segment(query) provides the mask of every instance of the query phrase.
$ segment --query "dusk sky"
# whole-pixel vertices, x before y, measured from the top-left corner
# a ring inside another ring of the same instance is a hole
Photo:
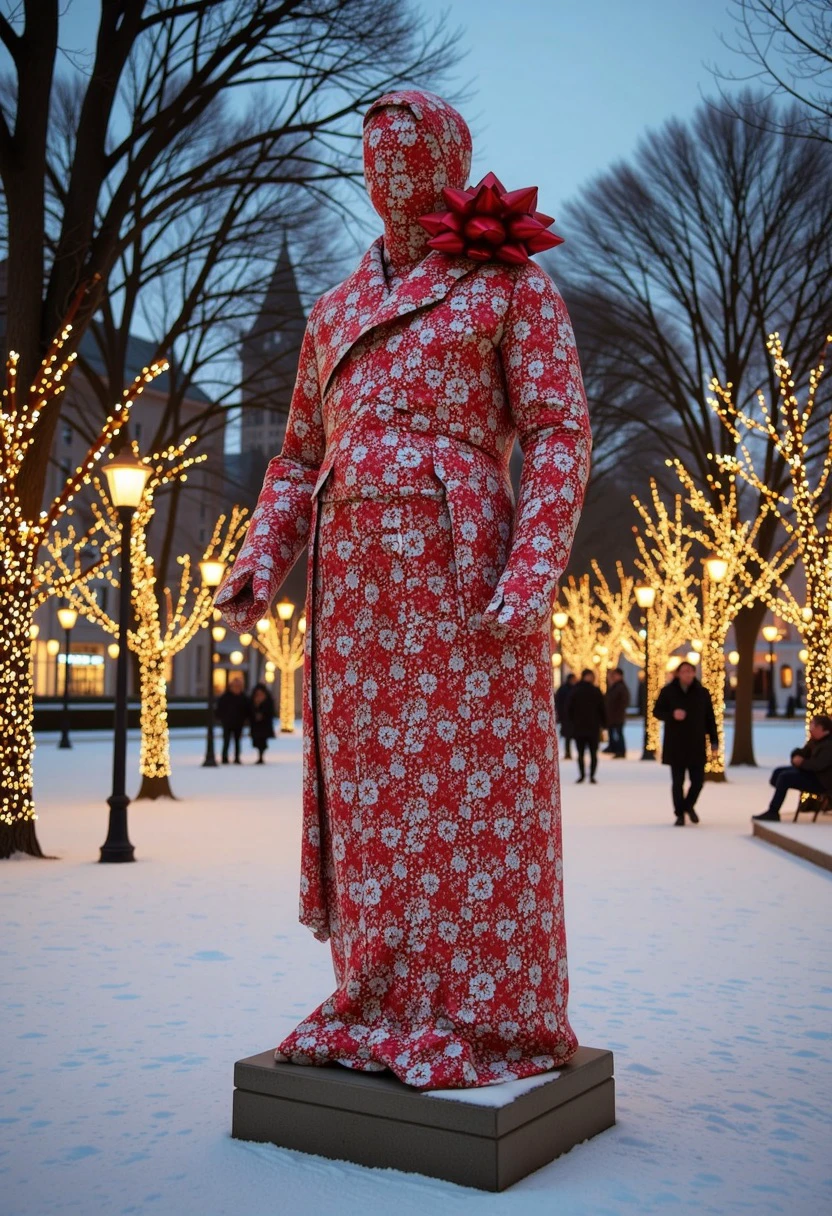
[[[720,43],[720,34],[730,37],[734,33],[727,0],[629,0],[517,0],[511,4],[466,0],[421,0],[422,11],[448,14],[450,28],[462,27],[462,41],[470,49],[457,74],[460,85],[468,84],[473,97],[461,107],[474,132],[474,181],[491,168],[511,188],[528,184],[540,185],[540,208],[556,215],[566,199],[589,178],[633,151],[641,135],[673,116],[687,117],[705,93],[714,94],[713,80],[705,65],[717,61],[723,66],[745,66]]]
[[[590,0],[416,0],[412,8],[429,16],[447,15],[448,28],[460,30],[461,45],[468,52],[454,73],[452,86],[470,95],[460,106],[475,135],[474,181],[493,169],[509,188],[527,184],[539,184],[541,209],[557,214],[564,201],[591,176],[632,152],[641,134],[673,115],[688,116],[705,92],[713,92],[713,82],[706,65],[717,59],[723,66],[745,66],[720,44],[720,35],[733,36],[727,0]],[[69,48],[91,52],[94,48],[100,0],[71,0],[62,19],[62,42]]]

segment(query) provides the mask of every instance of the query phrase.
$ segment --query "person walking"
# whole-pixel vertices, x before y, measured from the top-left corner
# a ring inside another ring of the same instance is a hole
[[[752,816],[755,821],[779,821],[781,807],[788,792],[793,789],[817,795],[832,795],[832,718],[826,715],[816,715],[811,720],[809,727],[809,738],[805,746],[792,752],[790,766],[775,768],[769,782],[776,789],[766,812]]]
[[[250,702],[244,691],[242,678],[238,675],[233,675],[228,686],[218,700],[216,713],[223,729],[222,764],[229,764],[229,747],[233,738],[235,755],[234,764],[240,764],[240,745],[243,729],[250,715]]]
[[[605,695],[605,708],[609,739],[608,745],[604,750],[606,754],[610,754],[615,758],[626,758],[626,745],[624,733],[627,712],[630,702],[630,694],[625,682],[622,669],[616,668],[608,673],[608,685]]]
[[[604,696],[595,684],[595,673],[590,669],[585,669],[582,673],[580,681],[576,683],[569,702],[569,712],[571,724],[572,736],[575,742],[579,773],[577,783],[583,783],[586,775],[585,766],[585,752],[589,750],[590,760],[590,783],[596,784],[597,756],[601,733],[606,723]]]
[[[258,752],[258,764],[264,764],[264,753],[268,747],[268,741],[275,736],[274,725],[275,710],[273,698],[263,683],[258,683],[252,691],[250,709],[250,733],[253,745]]]
[[[695,668],[689,661],[683,661],[678,667],[674,678],[660,692],[653,710],[654,717],[664,723],[662,763],[671,768],[672,795],[676,826],[684,826],[686,814],[694,825],[700,821],[694,806],[704,785],[706,757],[706,740],[710,741],[712,753],[717,753],[718,737],[711,696],[696,677]],[[690,777],[687,794],[684,790],[686,775]]]
[[[569,708],[571,698],[577,679],[575,673],[570,673],[556,691],[554,699],[556,720],[560,728],[560,733],[565,745],[564,759],[571,759],[570,743],[573,736]]]

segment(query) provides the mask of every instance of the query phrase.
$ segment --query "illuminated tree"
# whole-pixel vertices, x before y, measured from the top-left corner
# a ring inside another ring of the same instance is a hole
[[[597,669],[599,687],[605,690],[608,670],[617,666],[621,654],[623,636],[629,626],[629,616],[632,608],[634,579],[624,574],[621,562],[617,565],[620,587],[614,591],[597,563],[593,561],[594,585],[587,574],[576,580],[572,575],[562,589],[562,602],[556,606],[567,613],[568,621],[558,633],[562,657],[572,671],[578,674],[586,668]]]
[[[576,579],[571,575],[561,589],[561,600],[559,604],[568,615],[568,621],[560,633],[560,647],[564,662],[579,676],[584,669],[598,670],[600,687],[604,688],[606,683],[606,664],[601,662],[602,653],[598,648],[605,645],[602,610],[592,591],[589,574]]]
[[[286,599],[277,604],[271,614],[258,623],[253,643],[280,673],[280,720],[282,733],[294,732],[295,712],[295,672],[303,665],[306,619],[302,614],[293,629],[292,622],[295,607]]]
[[[75,356],[64,356],[63,349],[71,334],[69,323],[53,341],[26,394],[17,391],[17,353],[10,353],[6,366],[6,382],[0,406],[0,619],[4,625],[0,634],[0,858],[19,851],[42,857],[35,829],[35,813],[32,789],[33,717],[33,692],[30,656],[30,632],[34,610],[49,591],[65,592],[86,584],[82,554],[84,533],[66,529],[63,522],[81,489],[90,484],[92,470],[126,423],[131,406],[146,384],[167,367],[162,363],[143,369],[106,420],[80,465],[70,474],[58,495],[42,511],[29,510],[28,461],[43,426],[50,430]],[[55,581],[50,559],[40,562],[44,544],[52,544],[51,554],[63,553],[62,582]],[[99,532],[95,523],[89,541]]]
[[[143,459],[152,470],[139,506],[131,520],[131,551],[133,626],[128,633],[128,646],[138,657],[141,706],[140,798],[173,797],[169,779],[171,774],[167,700],[167,687],[171,662],[211,618],[213,592],[194,579],[190,554],[177,558],[182,571],[175,593],[168,588],[158,593],[154,559],[147,549],[147,530],[155,512],[155,495],[162,486],[187,479],[187,470],[206,457],[184,455],[194,439],[160,453]],[[225,515],[219,518],[203,557],[230,563],[245,529],[245,512],[235,507],[227,521]],[[89,583],[80,583],[69,589],[68,600],[82,615],[116,637],[119,623],[103,610]],[[120,525],[115,508],[109,508],[105,526],[112,536],[118,537]],[[117,587],[116,575],[109,569],[104,576]],[[55,554],[56,566],[61,570],[61,560]]]
[[[593,570],[597,581],[593,588],[600,609],[600,619],[604,627],[602,656],[606,657],[606,663],[602,665],[608,670],[618,666],[625,636],[630,631],[630,620],[634,599],[635,577],[625,574],[621,562],[615,563],[620,586],[615,591],[610,585],[597,562],[593,562]]]
[[[779,334],[774,333],[767,339],[781,398],[776,406],[768,404],[762,391],[757,396],[762,421],[735,405],[731,383],[723,386],[714,378],[711,386],[715,394],[710,403],[736,444],[735,455],[719,457],[717,463],[728,477],[738,478],[754,489],[785,530],[804,575],[807,603],[800,607],[789,589],[772,582],[760,588],[760,596],[779,616],[797,628],[808,652],[806,667],[806,718],[832,710],[832,531],[830,525],[830,473],[832,469],[832,413],[825,418],[825,451],[811,451],[808,436],[816,412],[817,394],[824,370],[823,358],[810,372],[806,406],[799,405],[792,370],[784,355]],[[761,446],[767,463],[771,449],[789,469],[789,484],[783,492],[768,485],[758,472],[754,452]],[[828,335],[824,352],[832,340]]]
[[[701,606],[693,599],[689,607],[693,631],[691,638],[701,643],[702,681],[712,696],[719,740],[718,755],[707,757],[706,772],[711,780],[724,780],[725,762],[724,729],[725,695],[725,647],[730,629],[740,612],[782,585],[793,565],[792,545],[784,544],[766,559],[758,552],[757,539],[770,511],[767,503],[753,520],[742,520],[736,479],[728,474],[721,475],[715,462],[716,473],[709,475],[707,491],[697,486],[691,474],[678,459],[668,462],[674,469],[685,491],[685,502],[694,519],[683,528],[687,537],[701,546],[706,556],[703,561],[704,573],[699,582],[701,589]]]
[[[668,659],[684,642],[696,636],[697,620],[696,590],[698,583],[693,571],[692,542],[685,529],[682,496],[675,495],[672,512],[661,500],[657,484],[651,479],[651,504],[646,504],[634,496],[633,502],[642,520],[642,526],[633,528],[638,554],[636,563],[645,583],[656,591],[655,602],[649,610],[649,665],[646,661],[644,637],[634,626],[623,638],[624,651],[628,658],[644,669],[647,748],[654,753],[659,749],[660,723],[653,717],[652,708],[665,681]]]

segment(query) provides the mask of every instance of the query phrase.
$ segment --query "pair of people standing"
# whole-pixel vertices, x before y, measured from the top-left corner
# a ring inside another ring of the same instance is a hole
[[[253,690],[250,698],[245,695],[242,677],[234,676],[217,702],[216,715],[223,728],[222,764],[229,764],[229,753],[232,741],[234,745],[234,764],[241,764],[240,745],[245,724],[249,723],[252,742],[258,753],[258,764],[264,763],[264,753],[268,746],[268,740],[274,736],[274,723],[275,711],[273,699],[264,684],[258,683]]]
[[[609,673],[606,693],[602,694],[595,684],[595,673],[590,669],[583,670],[580,681],[571,673],[555,693],[555,709],[565,747],[564,758],[571,758],[570,743],[575,741],[579,772],[578,784],[586,779],[585,757],[588,751],[590,756],[590,782],[596,783],[598,749],[602,731],[606,728],[609,733],[609,745],[604,751],[616,758],[626,758],[624,728],[630,697],[621,668],[616,668]]]
[[[571,735],[575,743],[579,775],[576,783],[583,783],[586,778],[585,758],[588,751],[590,760],[590,783],[596,784],[598,749],[602,730],[608,725],[604,695],[595,683],[595,672],[585,668],[580,679],[574,686],[568,702],[568,711]]]

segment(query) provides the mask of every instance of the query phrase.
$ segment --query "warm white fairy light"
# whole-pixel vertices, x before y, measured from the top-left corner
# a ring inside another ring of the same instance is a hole
[[[562,603],[555,606],[553,621],[562,660],[577,674],[587,668],[597,668],[599,687],[605,689],[608,670],[617,666],[633,602],[633,578],[624,574],[622,566],[618,564],[619,587],[613,590],[597,563],[593,562],[594,582],[588,574],[576,579],[571,575],[561,590]]]
[[[275,670],[280,672],[280,710],[281,732],[288,733],[294,732],[295,710],[295,672],[303,665],[306,618],[302,615],[292,627],[295,605],[285,599],[275,605],[273,615],[258,621],[252,643],[266,658],[265,671],[266,683],[273,683]]]
[[[828,500],[832,470],[832,412],[827,411],[824,429],[825,451],[822,457],[810,452],[808,436],[817,410],[817,394],[824,370],[823,359],[810,373],[805,406],[799,405],[792,370],[785,357],[779,335],[773,332],[767,342],[779,388],[778,408],[770,407],[762,391],[756,395],[762,418],[752,417],[734,403],[731,383],[724,385],[713,379],[711,405],[737,445],[735,456],[715,458],[725,477],[741,479],[761,496],[767,510],[774,514],[788,537],[803,573],[806,589],[806,604],[800,605],[787,586],[776,583],[760,589],[759,595],[779,617],[796,627],[806,651],[806,718],[832,710],[832,533]],[[763,441],[785,466],[789,483],[783,491],[769,485],[756,469],[751,440]],[[829,334],[823,355],[832,340]]]
[[[623,638],[624,652],[631,661],[645,669],[646,745],[651,752],[657,753],[660,742],[661,725],[651,711],[666,678],[670,657],[689,638],[699,634],[695,611],[695,595],[696,579],[693,568],[692,544],[685,533],[683,506],[680,495],[674,498],[672,511],[664,504],[655,481],[651,481],[651,500],[647,504],[634,496],[633,503],[643,523],[633,528],[638,554],[635,564],[647,587],[654,591],[653,604],[643,611],[649,614],[649,666],[643,633],[634,624]]]
[[[666,461],[680,481],[688,514],[681,531],[683,537],[701,547],[707,555],[702,562],[702,574],[688,590],[685,614],[699,643],[702,660],[701,679],[712,698],[719,742],[716,754],[709,753],[705,772],[713,780],[723,780],[725,773],[725,648],[730,630],[739,613],[751,605],[772,588],[780,587],[792,565],[792,548],[787,542],[766,559],[759,553],[758,538],[770,511],[766,505],[751,519],[743,519],[736,481],[722,471],[718,462],[711,455],[706,487],[698,485],[693,475],[678,458]]]
[[[51,426],[76,355],[62,353],[72,333],[68,323],[52,342],[26,395],[18,391],[18,354],[11,352],[6,363],[6,381],[0,397],[0,570],[0,617],[4,624],[0,640],[0,677],[4,691],[0,703],[0,853],[6,855],[18,847],[38,852],[30,826],[36,818],[32,796],[33,694],[29,633],[35,608],[49,594],[66,594],[79,579],[91,577],[79,556],[90,536],[82,537],[62,526],[78,493],[91,483],[94,468],[127,421],[132,404],[149,382],[168,367],[163,361],[144,368],[105,421],[90,449],[49,505],[33,517],[26,514],[23,490],[28,475],[27,456],[45,421]],[[42,547],[50,542],[63,556],[64,576],[56,580],[51,559],[40,560]]]
[[[131,542],[132,602],[135,627],[128,631],[128,647],[138,656],[141,706],[140,715],[141,733],[140,766],[143,793],[151,797],[169,793],[170,755],[167,709],[167,687],[171,661],[213,617],[213,589],[202,584],[194,573],[194,564],[188,554],[177,558],[182,571],[175,594],[167,586],[159,595],[154,560],[147,550],[147,530],[155,511],[155,495],[160,487],[186,478],[188,470],[206,457],[185,455],[196,439],[193,435],[181,443],[143,460],[151,471],[140,502],[131,520]],[[220,515],[202,559],[230,563],[245,530],[245,511],[235,507],[228,519]],[[92,588],[86,583],[69,591],[70,602],[90,620],[111,634],[118,635],[118,622],[104,611]],[[113,538],[120,534],[120,523],[115,509],[110,505],[105,524]],[[110,570],[105,575],[115,587],[119,584]]]

